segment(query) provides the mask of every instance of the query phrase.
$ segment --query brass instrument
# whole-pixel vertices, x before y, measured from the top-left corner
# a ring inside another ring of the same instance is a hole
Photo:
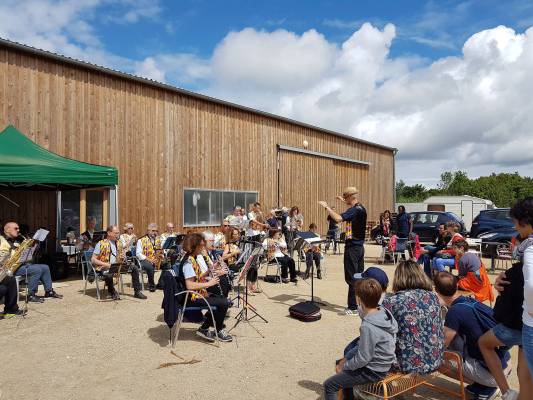
[[[11,254],[7,260],[3,264],[0,268],[0,283],[8,276],[13,276],[16,272],[21,266],[20,257],[25,250],[31,248],[34,243],[34,239],[25,239]]]

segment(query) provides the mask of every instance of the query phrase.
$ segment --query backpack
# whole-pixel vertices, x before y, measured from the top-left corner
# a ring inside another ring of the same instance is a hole
[[[483,304],[477,301],[471,301],[467,300],[465,301],[461,301],[455,304],[458,305],[464,305],[472,310],[481,329],[483,334],[492,329],[498,324],[493,315],[488,313],[484,308],[479,305]],[[503,347],[496,348],[495,351],[503,364],[506,359],[508,352],[508,347],[502,346]]]

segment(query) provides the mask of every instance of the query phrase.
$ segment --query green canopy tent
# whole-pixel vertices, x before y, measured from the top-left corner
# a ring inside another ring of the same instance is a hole
[[[17,130],[14,126],[10,125],[0,133],[0,185],[13,189],[20,188],[38,190],[55,190],[101,186],[113,186],[118,184],[118,170],[113,167],[102,166],[81,162],[60,156],[39,146]]]
[[[11,125],[0,132],[0,189],[11,190],[38,191],[55,191],[57,199],[56,233],[59,237],[61,216],[61,190],[68,190],[101,187],[113,187],[115,195],[113,201],[114,205],[113,216],[110,220],[114,222],[118,221],[117,204],[117,198],[118,170],[113,167],[103,166],[86,163],[60,156],[43,148],[32,141]]]

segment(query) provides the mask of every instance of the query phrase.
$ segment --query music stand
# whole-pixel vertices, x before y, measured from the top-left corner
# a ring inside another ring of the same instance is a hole
[[[235,318],[237,320],[234,326],[227,331],[230,332],[242,321],[246,322],[264,338],[264,335],[254,326],[250,322],[253,318],[258,317],[266,323],[269,322],[257,312],[257,308],[248,302],[248,294],[247,275],[249,270],[254,267],[254,262],[259,256],[262,248],[254,248],[252,251],[243,268],[239,274],[238,281],[238,290],[237,297],[233,300],[237,299],[239,304],[242,299],[243,307],[242,309]],[[244,280],[245,289],[244,298],[240,295],[240,283]],[[254,314],[250,317],[248,317],[248,310]]]
[[[321,244],[326,242],[326,240],[321,240],[319,235],[312,232],[301,232],[301,239],[303,243],[299,246],[303,247],[305,243],[306,244],[315,245]],[[316,304],[324,305],[324,303],[314,301],[314,269],[315,265],[312,259],[311,264],[311,272],[310,270],[311,278],[311,303]]]

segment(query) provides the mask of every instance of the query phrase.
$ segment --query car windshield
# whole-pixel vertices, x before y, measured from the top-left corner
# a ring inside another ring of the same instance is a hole
[[[508,208],[504,210],[495,210],[488,212],[487,213],[488,217],[492,219],[502,220],[506,220],[510,221],[511,219]]]

